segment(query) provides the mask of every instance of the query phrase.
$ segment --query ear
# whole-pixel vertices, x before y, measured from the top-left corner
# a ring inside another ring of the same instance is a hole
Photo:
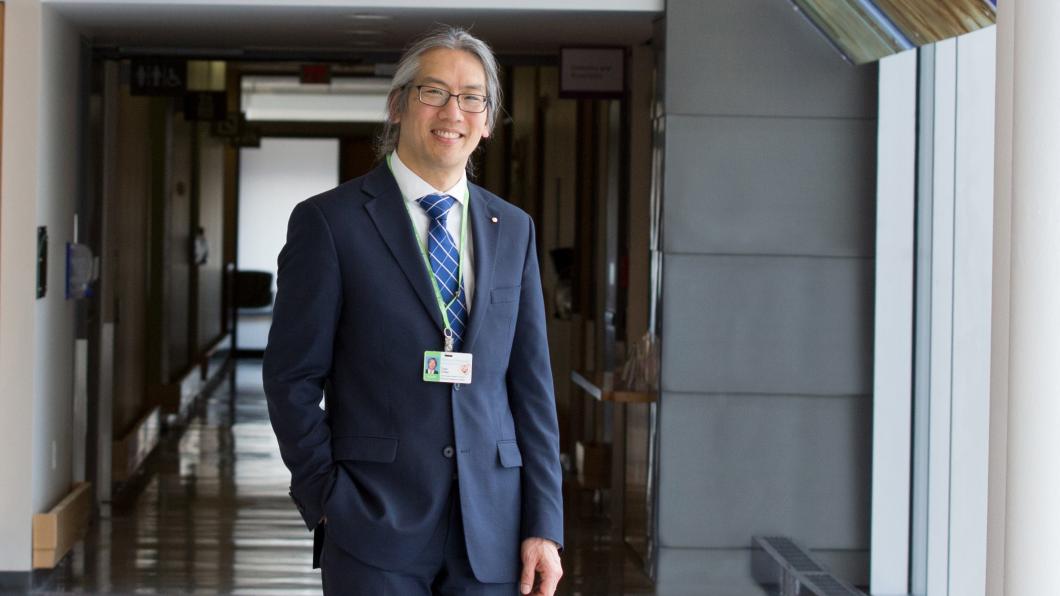
[[[399,94],[393,93],[388,97],[387,104],[387,116],[391,123],[399,123],[401,118],[401,112],[398,108],[397,102]]]
[[[488,127],[484,128],[481,136],[485,139],[485,138],[489,138],[491,133],[490,129]]]

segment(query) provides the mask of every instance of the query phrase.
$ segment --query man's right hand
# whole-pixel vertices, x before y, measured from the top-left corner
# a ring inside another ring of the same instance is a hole
[[[532,596],[553,596],[563,572],[557,545],[550,540],[534,537],[523,540],[521,547],[521,557],[523,564],[523,569],[520,584],[520,595],[531,595],[535,582],[535,575],[540,576],[540,580],[537,591],[534,591]]]

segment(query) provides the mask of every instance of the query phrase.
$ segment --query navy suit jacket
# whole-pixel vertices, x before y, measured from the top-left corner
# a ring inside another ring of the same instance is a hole
[[[328,538],[368,565],[399,571],[424,547],[446,510],[456,464],[468,555],[477,579],[486,582],[516,582],[521,568],[519,549],[522,538],[541,537],[562,544],[562,496],[556,411],[533,221],[526,213],[474,184],[470,187],[470,231],[474,244],[475,289],[462,350],[474,354],[473,383],[462,386],[422,381],[423,351],[442,349],[443,322],[402,195],[386,163],[367,174],[298,204],[290,217],[286,243],[279,257],[278,289],[262,372],[269,411],[284,462],[292,473],[291,495],[310,530],[326,513]],[[445,446],[453,446],[453,460],[442,455]],[[318,407],[323,392],[327,409]]]

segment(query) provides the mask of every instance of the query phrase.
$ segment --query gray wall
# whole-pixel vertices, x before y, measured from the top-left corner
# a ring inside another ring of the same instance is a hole
[[[665,66],[664,268],[662,330],[662,396],[660,418],[658,593],[663,594],[758,594],[749,577],[749,546],[752,535],[782,533],[816,550],[836,571],[861,584],[867,580],[870,514],[872,345],[875,205],[876,68],[849,66],[782,0],[671,0],[667,2]]]

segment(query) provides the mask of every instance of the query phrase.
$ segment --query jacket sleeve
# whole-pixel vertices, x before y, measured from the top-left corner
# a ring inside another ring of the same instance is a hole
[[[324,387],[332,368],[333,346],[342,298],[337,254],[329,227],[319,207],[310,200],[295,206],[289,221],[286,243],[278,258],[277,294],[273,311],[273,319],[263,363],[263,378],[270,419],[278,440],[281,456],[292,475],[290,494],[309,529],[315,528],[323,516],[323,502],[334,480],[330,430],[325,411],[320,408]]]
[[[518,310],[507,378],[509,400],[515,423],[517,439],[523,459],[521,538],[536,537],[550,539],[562,547],[563,535],[562,474],[559,457],[559,436],[556,406],[550,361],[540,273],[537,257],[534,224],[530,219],[527,248],[522,276]]]

